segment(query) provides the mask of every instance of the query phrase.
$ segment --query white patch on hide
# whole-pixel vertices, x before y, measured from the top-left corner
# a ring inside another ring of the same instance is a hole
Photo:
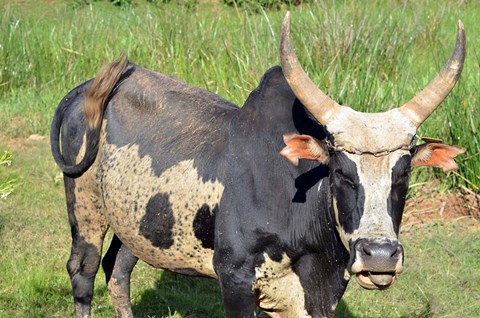
[[[305,308],[305,294],[299,278],[296,273],[293,272],[290,259],[284,254],[280,262],[273,261],[265,252],[264,254],[265,262],[260,266],[255,269],[256,279],[254,284],[254,288],[260,291],[258,297],[259,307],[265,310],[272,317],[284,318],[291,317],[305,318],[310,317]]]
[[[217,180],[204,182],[195,167],[193,159],[182,161],[162,172],[161,176],[156,176],[152,168],[152,158],[147,155],[140,157],[138,145],[124,146],[119,148],[113,145],[105,143],[101,149],[99,169],[97,175],[101,185],[105,204],[105,213],[112,228],[125,245],[129,247],[136,256],[157,268],[172,269],[192,269],[207,276],[216,277],[212,264],[213,250],[202,247],[202,242],[195,237],[193,226],[193,222],[199,208],[205,204],[209,205],[210,211],[219,203],[225,187]],[[140,225],[145,213],[150,198],[159,193],[166,193],[175,219],[172,231],[173,245],[166,249],[162,249],[153,245],[151,241],[139,234]]]

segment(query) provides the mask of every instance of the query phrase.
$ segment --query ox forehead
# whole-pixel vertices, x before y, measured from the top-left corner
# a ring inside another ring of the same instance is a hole
[[[336,115],[326,126],[326,130],[330,133],[333,138],[335,147],[353,152],[357,152],[378,153],[392,151],[410,145],[416,132],[416,126],[396,108],[389,111],[381,113],[363,113],[355,111],[351,108],[342,106]]]

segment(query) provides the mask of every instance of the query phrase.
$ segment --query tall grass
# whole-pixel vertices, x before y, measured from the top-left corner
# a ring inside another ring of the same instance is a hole
[[[122,51],[128,52],[130,59],[140,65],[175,76],[191,84],[205,88],[241,105],[264,72],[271,66],[278,64],[279,31],[284,11],[260,11],[256,13],[209,2],[188,9],[171,3],[154,6],[138,0],[136,5],[121,9],[106,2],[96,2],[91,5],[74,6],[58,1],[54,3],[26,1],[21,6],[14,2],[3,6],[0,24],[0,104],[2,133],[9,136],[22,136],[32,133],[47,134],[53,110],[60,99],[70,89],[95,75],[101,64],[114,58]],[[444,190],[461,185],[476,191],[480,188],[480,147],[478,133],[480,122],[476,117],[479,112],[477,91],[480,83],[478,40],[479,34],[480,3],[470,1],[367,1],[357,2],[327,0],[292,8],[293,37],[301,63],[318,86],[339,102],[362,111],[382,111],[401,105],[412,97],[434,77],[448,58],[455,41],[457,19],[463,19],[467,33],[468,53],[462,79],[441,107],[419,130],[420,135],[440,138],[466,148],[468,152],[460,158],[460,172],[445,179],[442,172],[416,172],[414,182],[422,182],[440,173],[445,181]]]

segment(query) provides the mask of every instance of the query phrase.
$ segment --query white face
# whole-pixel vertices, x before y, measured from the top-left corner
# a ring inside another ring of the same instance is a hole
[[[341,188],[335,191],[334,202],[334,210],[337,222],[337,227],[341,238],[346,248],[350,249],[349,242],[354,242],[359,239],[370,238],[378,238],[396,240],[398,232],[398,224],[393,224],[399,221],[400,217],[392,217],[398,212],[392,209],[392,194],[394,203],[403,205],[403,201],[395,202],[404,197],[407,187],[409,169],[408,162],[410,156],[407,150],[398,150],[385,156],[377,157],[370,155],[359,155],[343,152],[338,154],[332,176],[334,187]]]
[[[403,250],[397,238],[407,190],[411,156],[408,148],[416,132],[416,127],[396,109],[383,113],[360,113],[343,106],[340,111],[326,127],[335,151],[330,156],[330,180],[334,210],[339,236],[351,255],[349,271],[358,275],[360,284],[367,288],[378,288],[387,287],[395,281],[395,273],[402,272]]]

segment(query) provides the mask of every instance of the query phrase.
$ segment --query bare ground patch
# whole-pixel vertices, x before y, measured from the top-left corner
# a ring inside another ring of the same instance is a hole
[[[465,188],[461,188],[459,193],[453,193],[441,194],[433,192],[431,196],[421,195],[409,199],[406,204],[402,224],[402,232],[407,232],[414,228],[425,227],[437,222],[463,222],[467,224],[469,229],[476,231],[480,231],[480,194],[471,191]]]

